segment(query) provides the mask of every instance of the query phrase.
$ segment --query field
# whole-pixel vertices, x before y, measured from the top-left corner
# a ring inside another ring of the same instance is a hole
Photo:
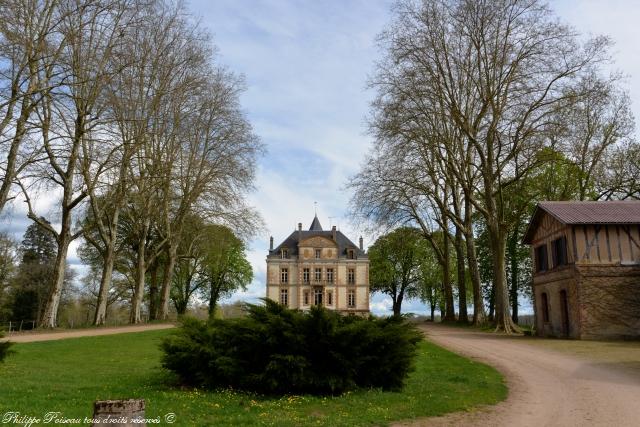
[[[158,342],[171,331],[163,330],[138,333],[69,339],[56,341],[17,344],[13,347],[15,351],[0,367],[0,415],[16,411],[25,416],[41,418],[48,412],[58,412],[59,420],[91,417],[93,400],[128,398],[144,398],[146,402],[146,418],[159,418],[161,426],[175,414],[174,425],[266,425],[289,426],[307,425],[336,426],[386,425],[391,421],[438,415],[449,412],[469,409],[478,405],[493,404],[505,398],[507,391],[500,374],[492,368],[463,358],[425,341],[421,343],[417,365],[402,392],[384,392],[377,390],[365,390],[334,397],[287,396],[279,398],[271,398],[227,390],[215,392],[180,388],[172,375],[161,368]]]

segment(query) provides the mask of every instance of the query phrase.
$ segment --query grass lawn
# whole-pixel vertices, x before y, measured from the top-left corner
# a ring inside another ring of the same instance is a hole
[[[197,426],[256,425],[298,426],[305,425],[347,426],[384,425],[391,421],[442,414],[448,412],[469,409],[476,405],[493,404],[505,398],[507,391],[500,374],[492,368],[463,358],[425,341],[421,343],[416,367],[402,392],[360,391],[337,397],[290,396],[279,398],[269,398],[232,391],[211,392],[200,390],[175,388],[175,378],[160,367],[159,340],[171,332],[167,330],[20,344],[13,345],[14,352],[0,366],[0,416],[9,411],[18,411],[22,414],[41,418],[49,411],[61,412],[63,417],[72,418],[91,417],[93,400],[128,398],[145,398],[147,418],[160,417],[161,425],[167,425],[163,418],[166,413],[175,413],[175,425]]]

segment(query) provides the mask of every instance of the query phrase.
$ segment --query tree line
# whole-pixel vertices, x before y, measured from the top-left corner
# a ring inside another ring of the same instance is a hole
[[[394,5],[394,19],[378,39],[384,57],[378,62],[369,85],[376,92],[367,124],[374,141],[368,156],[352,182],[352,213],[376,228],[388,229],[406,225],[418,230],[430,249],[439,271],[428,278],[440,282],[444,320],[456,320],[478,324],[486,320],[488,303],[490,319],[499,330],[517,331],[518,295],[529,287],[528,249],[520,243],[536,200],[595,200],[640,198],[640,147],[634,139],[634,122],[622,75],[609,72],[611,40],[603,36],[587,38],[558,20],[546,3],[536,0],[508,0],[486,1],[464,0],[400,0]],[[470,320],[467,306],[474,307]]]
[[[238,95],[244,90],[243,79],[218,63],[210,34],[197,24],[180,2],[152,0],[9,0],[0,9],[0,213],[11,203],[25,203],[28,218],[49,237],[53,259],[47,261],[50,271],[44,304],[38,322],[41,327],[55,327],[68,273],[67,256],[71,242],[82,238],[81,256],[101,278],[95,287],[94,325],[104,324],[108,306],[118,292],[114,283],[123,280],[130,303],[130,323],[142,322],[143,301],[148,301],[149,318],[167,319],[171,299],[181,311],[195,292],[220,280],[212,266],[230,252],[244,259],[243,240],[262,224],[258,215],[247,203],[244,196],[253,187],[256,161],[263,149],[241,108]],[[238,282],[245,286],[251,275],[245,263]],[[225,291],[221,289],[208,295],[213,305]],[[42,201],[43,197],[54,200],[50,212]],[[223,277],[225,287],[234,280]],[[225,255],[215,256],[223,246]]]

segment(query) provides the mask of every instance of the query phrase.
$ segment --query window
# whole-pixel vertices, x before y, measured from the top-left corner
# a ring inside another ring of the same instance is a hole
[[[543,244],[535,248],[536,272],[542,272],[548,270],[548,265],[547,246]]]
[[[315,268],[314,274],[314,278],[316,282],[320,282],[322,278],[322,269],[320,268]]]
[[[347,258],[350,259],[355,259],[354,249],[353,251],[353,249],[349,249],[347,253]]]
[[[322,305],[323,299],[323,290],[321,289],[315,289],[314,292],[314,304],[317,305]]]
[[[567,253],[567,245],[566,236],[562,236],[552,242],[552,252],[553,268],[561,266],[566,265],[568,260]]]
[[[288,290],[286,289],[281,289],[280,294],[280,303],[285,306],[288,306]]]
[[[309,268],[304,268],[303,271],[303,282],[308,284],[310,281],[310,272]]]
[[[355,284],[355,269],[350,268],[349,270],[348,268],[348,284]]]
[[[281,257],[282,259],[286,259],[289,258],[289,254],[288,249],[282,249],[281,252]]]
[[[321,249],[316,249],[315,252],[315,257],[316,259],[320,259],[321,257]]]
[[[541,295],[541,302],[542,316],[543,322],[548,323],[549,321],[549,313],[548,298],[547,294],[543,292]]]
[[[333,283],[334,278],[333,273],[333,268],[328,268],[326,271],[326,278],[327,282],[332,283]]]
[[[354,290],[350,290],[349,292],[348,290],[348,296],[347,300],[348,304],[348,307],[352,308],[355,307],[355,292]]]
[[[333,301],[332,300],[332,293],[331,291],[327,291],[327,305],[332,305]]]
[[[309,305],[309,291],[304,291],[303,296],[303,304],[305,305]]]
[[[288,283],[288,269],[286,268],[282,268],[281,271],[281,283]]]

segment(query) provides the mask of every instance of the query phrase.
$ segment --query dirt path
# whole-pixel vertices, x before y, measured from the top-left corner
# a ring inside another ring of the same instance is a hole
[[[5,336],[4,340],[9,340],[16,343],[56,340],[89,336],[95,336],[137,332],[166,329],[176,327],[172,324],[153,324],[149,325],[129,326],[118,327],[96,328],[90,328],[77,330],[48,332],[39,332],[19,333]]]
[[[494,366],[505,375],[509,389],[507,400],[495,406],[468,413],[458,413],[401,424],[407,426],[607,426],[640,426],[640,375],[637,369],[640,360],[619,362],[610,360],[606,362],[593,358],[587,358],[553,350],[537,344],[535,339],[513,338],[439,325],[426,325],[422,327],[430,340],[453,351]]]

